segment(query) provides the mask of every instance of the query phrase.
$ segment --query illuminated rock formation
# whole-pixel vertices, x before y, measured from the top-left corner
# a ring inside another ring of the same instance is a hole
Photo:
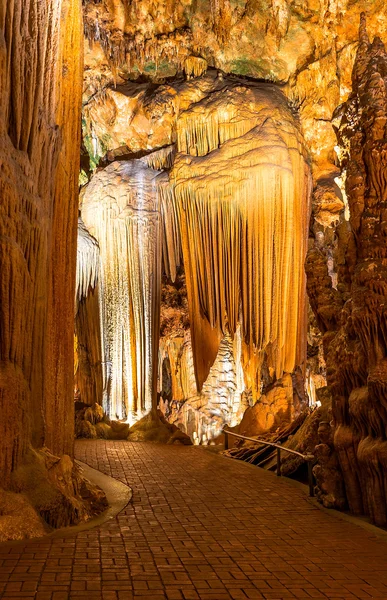
[[[387,80],[387,54],[379,37],[370,44],[363,15],[360,31],[360,40],[353,72],[353,92],[337,118],[341,165],[345,172],[345,187],[349,209],[349,221],[338,229],[338,246],[341,258],[337,290],[333,289],[327,270],[323,268],[319,251],[314,249],[309,257],[310,287],[311,303],[323,332],[328,380],[333,400],[334,435],[333,440],[344,478],[346,494],[351,511],[358,514],[367,513],[376,524],[383,525],[387,524],[386,465],[386,389],[387,384],[386,301],[386,235],[385,202],[387,197],[386,164]]]
[[[0,403],[2,416],[0,428],[0,469],[2,485],[9,485],[12,470],[20,464],[30,444],[39,447],[44,444],[56,454],[72,453],[74,428],[72,399],[73,377],[73,347],[77,198],[77,173],[73,165],[78,164],[80,135],[79,126],[82,65],[80,3],[56,0],[49,0],[44,7],[35,2],[28,4],[18,0],[10,0],[0,6],[0,262],[1,309],[0,314]]]
[[[30,527],[22,528],[23,516],[16,520],[8,513],[9,493],[0,489],[1,514],[5,513],[0,538],[14,538],[43,533],[50,526],[62,526],[88,519],[91,513],[83,502],[86,494],[92,502],[97,491],[87,487],[72,461],[74,429],[73,385],[74,363],[74,310],[78,197],[77,183],[79,162],[82,60],[81,3],[74,0],[49,0],[45,3],[10,0],[0,5],[0,339],[0,486],[19,494],[15,505],[33,505],[25,512],[31,519]]]
[[[135,420],[152,407],[152,381],[158,338],[156,323],[161,280],[161,243],[164,273],[173,281],[183,266],[186,279],[191,337],[187,338],[184,331],[171,331],[161,345],[161,366],[168,358],[173,400],[205,413],[208,422],[219,411],[217,431],[223,423],[235,424],[247,405],[241,394],[247,389],[255,401],[261,394],[261,370],[263,363],[275,380],[305,364],[306,344],[306,319],[304,262],[309,214],[310,175],[301,133],[282,93],[273,85],[246,82],[211,71],[188,81],[178,81],[156,87],[128,85],[96,96],[86,109],[86,133],[96,135],[95,158],[117,154],[116,146],[123,148],[119,161],[96,173],[83,194],[82,219],[100,246],[101,266],[99,287],[105,369],[104,406],[110,417]],[[142,158],[127,160],[134,151],[146,154]],[[145,229],[131,227],[137,217]],[[187,419],[173,414],[170,418],[183,423]],[[192,381],[192,359],[196,381]],[[101,139],[106,144],[101,152]],[[179,413],[183,405],[175,405]]]
[[[75,396],[84,403],[91,405],[97,401],[101,402],[103,391],[102,356],[100,326],[100,314],[97,284],[99,269],[99,248],[97,242],[88,232],[80,218],[78,228],[77,262],[76,279],[75,342]]]
[[[113,164],[96,174],[85,190],[82,201],[82,218],[89,231],[98,242],[100,251],[100,271],[98,284],[101,318],[103,366],[103,407],[111,418],[126,419],[130,422],[136,421],[156,406],[157,356],[158,350],[162,244],[161,237],[161,212],[157,199],[156,178],[158,172],[147,166],[148,162],[146,158]]]
[[[237,335],[233,343],[229,335],[224,337],[220,344],[218,354],[201,391],[197,391],[190,334],[186,334],[184,338],[174,337],[160,340],[159,358],[160,362],[159,381],[161,395],[160,406],[168,421],[172,423],[188,434],[196,444],[206,444],[220,435],[225,425],[236,426],[241,420],[248,405],[248,399],[245,393],[245,385],[241,360],[241,335]]]
[[[90,147],[94,147],[95,163],[109,153],[149,151],[162,143],[176,143],[178,127],[184,133],[185,121],[178,126],[182,113],[206,98],[209,92],[220,91],[224,86],[222,75],[214,70],[280,83],[301,126],[311,160],[314,186],[312,230],[320,239],[315,266],[325,273],[329,262],[328,278],[336,279],[344,261],[334,230],[339,220],[341,238],[348,237],[341,214],[348,209],[335,153],[336,139],[331,121],[336,107],[347,99],[351,89],[351,72],[356,51],[358,19],[364,4],[363,0],[336,2],[293,2],[289,0],[257,1],[238,4],[217,0],[204,3],[177,0],[157,8],[155,0],[133,3],[86,0],[84,4],[86,43],[85,108],[84,131]],[[162,215],[167,218],[168,235],[164,237],[164,261],[166,271],[174,277],[176,264],[182,264],[177,231],[177,205],[167,184]],[[316,388],[326,384],[321,336],[308,335],[314,339],[306,365],[307,383],[311,400],[316,401]],[[373,35],[386,26],[387,15],[382,2],[371,2],[366,6],[370,30]],[[202,334],[209,342],[203,360],[201,380],[206,376],[210,364],[215,358],[220,338],[210,328]],[[341,305],[340,297],[329,289],[330,283],[327,279],[325,319]],[[259,370],[260,357],[244,351],[245,376]],[[124,119],[118,106],[134,106]],[[248,387],[259,388],[259,381],[247,380]],[[309,331],[317,328],[313,317],[309,323]],[[114,81],[118,83],[116,91],[108,88]],[[198,336],[193,332],[192,340],[195,348]],[[120,90],[125,90],[126,98],[119,99]],[[182,83],[183,74],[192,80]],[[162,84],[164,92],[160,93],[158,84]],[[314,265],[309,263],[308,270],[313,271]],[[104,94],[109,98],[105,107]],[[142,83],[127,83],[137,79]],[[151,80],[151,86],[142,82]]]
[[[290,372],[305,361],[305,282],[303,264],[306,248],[309,213],[309,179],[301,137],[283,97],[274,86],[254,84],[249,85],[230,80],[217,90],[182,113],[177,122],[177,137],[178,153],[169,176],[173,197],[178,209],[189,304],[193,352],[198,389],[202,388],[217,355],[221,339],[228,331],[233,337],[240,322],[243,342],[243,359],[246,383],[257,399],[260,391],[260,369],[266,354],[268,365],[279,379],[284,372]]]
[[[207,443],[218,436],[225,425],[235,426],[239,423],[248,404],[248,399],[245,388],[241,351],[241,337],[239,328],[234,341],[227,334],[221,342],[217,356],[200,393],[197,388],[191,339],[185,278],[180,271],[177,275],[174,284],[164,276],[162,284],[158,388],[160,396],[160,408],[167,419],[188,434],[195,443]]]

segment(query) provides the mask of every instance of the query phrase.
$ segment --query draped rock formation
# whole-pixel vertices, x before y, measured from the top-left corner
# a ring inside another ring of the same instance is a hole
[[[247,85],[231,80],[181,114],[177,122],[177,155],[169,176],[170,186],[166,195],[171,195],[177,206],[187,284],[193,350],[198,390],[202,388],[217,355],[221,338],[228,332],[234,336],[239,322],[242,329],[244,370],[247,384],[253,391],[253,397],[258,398],[260,389],[260,370],[265,354],[268,366],[279,379],[285,371],[290,372],[305,360],[305,284],[303,261],[306,251],[309,198],[308,171],[301,138],[285,100],[274,86],[254,84]]]
[[[170,399],[176,403],[170,417],[201,439],[214,416],[218,413],[217,434],[224,423],[236,424],[246,407],[245,389],[254,402],[261,394],[261,371],[263,364],[274,381],[299,366],[306,367],[306,301],[303,263],[306,251],[310,184],[309,167],[300,130],[283,94],[273,85],[248,82],[209,70],[196,78],[157,86],[128,84],[96,95],[84,110],[84,132],[93,161],[119,159],[94,175],[82,194],[82,219],[100,246],[100,274],[98,286],[102,327],[102,349],[105,375],[103,405],[110,417],[135,421],[156,405],[155,386],[158,344],[158,321],[162,267],[172,284],[184,269],[188,302],[190,335],[186,335],[186,327],[170,329],[160,345],[159,390],[163,397],[163,367],[169,373]],[[203,415],[197,419],[194,431],[187,423],[187,416],[177,416],[188,399],[190,410]],[[163,308],[162,328],[168,331],[167,314]]]
[[[363,15],[360,30],[359,43],[352,77],[353,91],[348,100],[339,110],[336,119],[340,149],[341,165],[345,174],[345,188],[348,201],[349,220],[338,227],[338,283],[335,289],[324,265],[321,250],[314,248],[309,255],[307,263],[308,281],[311,302],[324,335],[328,382],[333,398],[333,442],[342,470],[349,507],[356,514],[367,513],[376,524],[385,526],[387,522],[386,441],[387,404],[386,277],[386,237],[387,161],[386,127],[387,119],[387,54],[379,37],[370,44]]]
[[[75,314],[75,396],[86,404],[91,405],[102,398],[103,390],[102,357],[101,344],[99,302],[97,285],[99,270],[99,247],[97,241],[90,235],[81,219],[78,220],[78,228],[77,260],[76,281]]]
[[[100,271],[98,285],[101,319],[103,366],[103,407],[111,418],[126,419],[131,422],[137,420],[150,411],[156,405],[157,357],[158,348],[162,245],[161,240],[161,216],[156,187],[157,172],[147,166],[147,159],[111,163],[104,171],[97,173],[86,189],[82,201],[82,217],[89,231],[99,243],[100,255]]]

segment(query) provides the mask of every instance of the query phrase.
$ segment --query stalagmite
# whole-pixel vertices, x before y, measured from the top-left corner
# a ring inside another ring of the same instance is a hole
[[[193,397],[197,396],[197,391],[195,377],[191,342],[189,333],[184,337],[171,337],[161,338],[159,350],[159,391],[162,395],[165,391],[164,382],[164,370],[168,368],[168,383],[170,386],[170,397],[175,402],[182,402]]]
[[[177,425],[193,439],[195,443],[207,444],[214,438],[220,435],[225,425],[236,426],[241,420],[244,412],[248,405],[247,397],[243,393],[245,388],[241,358],[241,345],[240,330],[238,329],[234,342],[228,334],[221,340],[217,356],[201,392],[197,391],[194,369],[192,347],[189,332],[185,337],[165,338],[160,340],[159,364],[159,390],[161,394],[161,407],[170,422]]]
[[[159,312],[162,250],[161,237],[161,212],[159,208],[156,183],[157,172],[147,166],[148,158],[113,163],[104,170],[97,173],[85,190],[82,203],[82,217],[89,231],[98,240],[100,251],[100,273],[98,287],[100,301],[104,382],[103,406],[109,417],[136,421],[156,406],[157,357],[159,330]]]

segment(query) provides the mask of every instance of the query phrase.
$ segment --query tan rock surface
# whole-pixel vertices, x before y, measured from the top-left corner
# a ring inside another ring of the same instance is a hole
[[[339,261],[337,290],[332,289],[332,281],[322,269],[309,269],[308,279],[312,302],[319,324],[325,329],[324,344],[327,367],[327,381],[333,396],[334,444],[344,477],[345,489],[351,511],[357,514],[369,514],[373,522],[384,526],[387,522],[387,502],[385,478],[385,452],[387,351],[386,342],[386,274],[385,211],[386,187],[387,55],[381,40],[377,38],[371,43],[368,37],[363,15],[360,29],[359,44],[352,77],[353,90],[338,118],[338,142],[340,146],[341,165],[345,172],[345,186],[349,210],[349,221],[346,228],[338,227],[338,255]],[[319,264],[319,251],[314,248],[306,265]],[[324,457],[321,465],[328,465]]]
[[[0,323],[0,407],[2,416],[0,428],[0,469],[2,486],[9,486],[12,470],[22,464],[30,444],[39,447],[44,443],[54,452],[72,454],[73,442],[73,335],[77,202],[77,173],[73,165],[78,164],[80,135],[79,124],[82,67],[80,1],[50,0],[44,5],[34,2],[28,4],[19,0],[11,0],[0,7],[0,290],[1,300]]]
[[[335,159],[334,147],[337,142],[330,121],[337,106],[348,98],[351,88],[351,73],[357,45],[357,29],[361,11],[366,10],[371,35],[375,35],[387,28],[387,15],[383,0],[332,1],[312,0],[306,2],[295,2],[288,0],[257,0],[235,4],[227,0],[196,3],[188,0],[159,4],[154,0],[129,4],[123,0],[98,2],[89,0],[84,5],[86,38],[91,42],[86,46],[87,84],[85,99],[110,80],[123,83],[128,79],[143,77],[156,82],[164,82],[165,78],[182,74],[186,64],[192,56],[222,71],[283,84],[286,93],[295,107],[300,109],[300,117],[308,146],[319,169],[333,168]]]

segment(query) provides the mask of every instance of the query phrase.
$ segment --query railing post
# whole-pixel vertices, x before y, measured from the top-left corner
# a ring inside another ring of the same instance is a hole
[[[308,477],[309,491],[309,495],[310,497],[314,497],[314,484],[313,465],[313,461],[314,457],[313,456],[309,456],[307,460],[308,470]]]
[[[271,443],[261,439],[255,439],[245,436],[227,431],[226,427],[222,430],[225,437],[225,450],[229,450],[229,435],[233,435],[238,438],[254,442],[262,443],[267,446],[276,447],[276,475],[281,477],[281,449],[292,454],[300,457],[307,462],[308,474],[309,496],[314,498],[314,488],[315,480],[313,472],[313,467],[315,463],[315,456],[311,454],[306,455],[294,450],[286,448],[287,447],[282,448],[280,442],[277,442],[277,444]]]
[[[276,449],[277,461],[277,470],[276,472],[277,476],[281,476],[281,450],[278,446]]]

